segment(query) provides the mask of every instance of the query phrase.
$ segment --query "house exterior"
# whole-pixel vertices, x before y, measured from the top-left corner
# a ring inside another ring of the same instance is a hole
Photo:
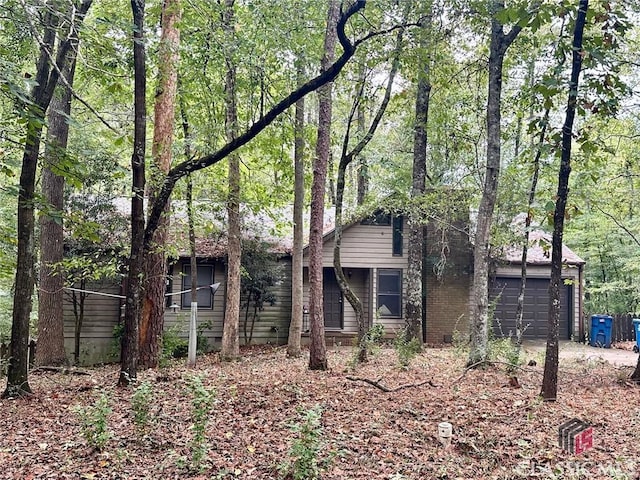
[[[379,211],[366,218],[349,223],[343,230],[341,253],[342,267],[354,291],[362,301],[367,325],[383,324],[387,338],[392,338],[405,327],[404,308],[406,301],[406,275],[408,259],[408,238],[406,220],[401,214],[390,214]],[[441,222],[433,221],[426,225],[425,276],[425,297],[423,301],[423,341],[428,344],[450,343],[458,333],[464,337],[468,334],[473,261],[473,250],[470,242],[468,212],[464,210]],[[279,280],[272,290],[276,298],[258,311],[255,321],[251,321],[251,309],[241,309],[240,326],[241,345],[250,338],[253,344],[283,344],[287,342],[291,313],[291,250],[288,241],[271,237],[267,243]],[[201,345],[210,350],[219,346],[222,338],[226,295],[225,238],[212,236],[197,241],[198,283],[202,288],[198,292],[198,322]],[[122,286],[114,284],[92,287],[109,296],[89,294],[85,302],[79,357],[83,365],[119,360],[119,343],[116,337],[123,311]],[[358,330],[353,309],[340,292],[333,269],[334,229],[331,225],[325,228],[323,257],[325,336],[329,345],[350,345]],[[543,246],[546,236],[534,232],[528,258],[528,278],[525,299],[525,338],[546,338],[546,328],[550,258]],[[520,276],[520,251],[514,248],[506,250],[491,276],[491,297],[495,304],[494,333],[499,336],[513,333],[515,325],[515,305]],[[169,265],[164,328],[181,337],[187,338],[191,298],[190,258],[187,251],[177,251]],[[563,250],[565,269],[562,300],[561,338],[578,338],[584,335],[580,321],[582,314],[582,260],[565,246]],[[64,307],[66,348],[68,352],[74,352],[75,316],[73,302],[67,301]],[[308,251],[304,251],[304,309],[309,306]],[[246,229],[247,241],[251,235],[264,238],[264,220]],[[308,335],[308,314],[303,314],[303,338]],[[174,244],[187,246],[186,238],[175,237]],[[220,288],[214,293],[208,286],[220,282]]]
[[[548,289],[551,270],[551,235],[540,231],[532,231],[530,235],[530,243],[527,253],[527,279],[524,299],[523,322],[525,329],[523,336],[526,339],[546,339],[548,330],[547,326],[549,299]],[[516,246],[505,249],[503,257],[497,264],[491,277],[490,299],[495,307],[494,313],[493,332],[497,337],[515,335],[515,322],[517,302],[521,280],[522,250]],[[566,246],[562,247],[563,268],[560,298],[561,308],[559,328],[559,337],[564,340],[573,339],[578,341],[584,338],[585,332],[581,320],[583,316],[583,272],[585,261]]]
[[[403,329],[405,324],[404,315],[408,245],[404,216],[378,212],[372,216],[345,226],[341,246],[341,265],[354,291],[363,303],[365,316],[369,325],[383,324],[387,338],[391,337]],[[457,228],[443,230],[434,223],[427,225],[427,246],[426,299],[423,323],[423,342],[435,344],[451,341],[455,331],[466,332],[468,328],[469,300],[471,281],[472,252],[468,234],[464,229],[468,227],[468,221],[453,222]],[[323,259],[325,336],[329,343],[350,344],[358,329],[353,308],[344,298],[337,283],[333,269],[334,233],[332,228],[324,237]],[[306,249],[303,264],[305,269],[304,294],[305,305],[308,305],[308,253]]]

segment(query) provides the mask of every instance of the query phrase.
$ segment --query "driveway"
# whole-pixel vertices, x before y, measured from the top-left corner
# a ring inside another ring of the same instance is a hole
[[[617,344],[611,348],[601,348],[571,341],[560,341],[559,350],[559,355],[560,359],[604,360],[614,365],[623,366],[631,366],[635,367],[638,360],[638,354],[632,352],[632,349],[636,342],[624,342]],[[544,355],[546,348],[546,341],[541,340],[523,342],[523,350],[527,361],[533,357],[534,358],[541,354]]]

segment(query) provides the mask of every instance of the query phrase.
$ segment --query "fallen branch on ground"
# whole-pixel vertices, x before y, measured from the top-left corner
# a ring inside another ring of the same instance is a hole
[[[31,370],[31,372],[39,372],[37,371],[52,372],[75,375],[86,375],[90,377],[91,373],[86,371],[80,370],[73,368],[64,367],[46,366],[40,366]]]
[[[399,391],[405,389],[410,388],[414,388],[422,386],[427,384],[433,387],[439,387],[430,380],[425,380],[427,381],[411,384],[406,384],[402,385],[392,388],[387,387],[381,383],[382,377],[377,380],[373,380],[365,378],[347,376],[346,378],[351,381],[358,381],[366,383],[375,387],[387,393],[391,393]]]

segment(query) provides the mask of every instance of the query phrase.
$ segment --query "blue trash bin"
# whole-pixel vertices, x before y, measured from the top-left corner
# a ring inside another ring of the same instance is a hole
[[[590,345],[596,347],[612,348],[611,347],[613,317],[606,315],[592,315],[591,318]]]
[[[633,318],[632,320],[636,343],[633,348],[634,353],[638,353],[640,350],[640,319],[637,318]]]

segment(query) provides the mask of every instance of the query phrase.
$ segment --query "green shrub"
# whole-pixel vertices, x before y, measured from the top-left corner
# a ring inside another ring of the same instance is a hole
[[[408,341],[407,339],[406,328],[398,332],[394,341],[394,346],[400,365],[406,368],[421,350],[421,343],[419,338],[413,338]]]
[[[161,363],[165,364],[170,360],[176,358],[183,358],[187,356],[188,352],[188,340],[185,339],[179,336],[180,331],[180,327],[176,325],[164,331],[162,339],[162,348]]]
[[[151,420],[150,411],[153,395],[153,390],[151,384],[146,381],[140,384],[135,390],[131,399],[131,406],[133,411],[136,430],[139,436],[143,436],[147,431]]]
[[[278,470],[284,478],[291,478],[295,480],[318,480],[322,471],[332,459],[321,460],[320,455],[326,445],[323,439],[323,429],[321,424],[322,408],[319,404],[305,411],[299,410],[302,420],[289,426],[296,436],[288,451],[288,459],[279,465]]]
[[[106,445],[111,435],[108,429],[108,416],[111,412],[108,396],[103,392],[93,406],[82,407],[78,405],[74,410],[79,417],[81,424],[81,431],[82,435],[89,445],[98,451],[102,451]]]
[[[193,436],[190,444],[191,452],[191,466],[196,470],[200,469],[203,460],[208,451],[208,444],[206,440],[206,429],[209,418],[210,411],[214,404],[216,395],[214,390],[207,388],[203,385],[201,377],[195,376],[188,381],[188,389],[192,396],[192,412],[191,410]]]

